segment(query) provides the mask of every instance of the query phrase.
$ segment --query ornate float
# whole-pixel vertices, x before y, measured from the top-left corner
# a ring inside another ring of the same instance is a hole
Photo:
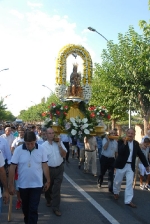
[[[95,135],[99,136],[103,135],[105,131],[105,127],[104,123],[101,123],[104,116],[109,116],[106,108],[102,107],[89,106],[88,104],[91,98],[92,90],[91,91],[92,72],[93,68],[92,61],[91,57],[89,53],[84,47],[80,45],[68,44],[59,51],[58,56],[56,62],[56,86],[55,91],[56,95],[63,103],[60,105],[53,103],[50,107],[48,114],[49,118],[48,122],[52,124],[51,125],[57,134],[63,133],[67,133],[73,136],[79,137],[80,138],[89,135]],[[71,54],[76,55],[76,57],[79,56],[83,59],[83,72],[81,73],[78,72],[78,64],[76,63],[73,64],[73,70],[70,76],[70,81],[68,86],[66,81],[66,77],[67,57]]]

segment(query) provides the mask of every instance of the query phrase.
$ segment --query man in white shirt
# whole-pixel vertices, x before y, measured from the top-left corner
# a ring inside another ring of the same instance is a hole
[[[7,141],[5,140],[7,139],[5,139],[0,136],[0,149],[3,155],[4,160],[5,164],[4,166],[7,177],[8,176],[10,161],[11,163],[11,151]],[[0,188],[3,189],[3,186],[0,180]]]
[[[47,141],[46,141],[41,145],[47,150],[48,164],[50,172],[50,186],[48,190],[48,191],[45,192],[45,197],[47,201],[47,205],[48,207],[52,206],[53,211],[57,216],[61,216],[61,212],[59,211],[60,201],[60,191],[61,185],[63,178],[64,167],[63,164],[63,159],[64,157],[65,159],[67,150],[63,144],[62,141],[56,142],[52,141],[54,140],[54,136],[55,134],[53,129],[52,128],[48,128],[46,134],[47,132]]]
[[[11,132],[11,127],[6,127],[5,129],[5,133],[0,136],[5,139],[6,139],[11,150],[12,141],[13,142],[15,138]]]
[[[18,165],[18,185],[22,202],[22,208],[24,215],[24,220],[25,224],[37,224],[38,218],[38,207],[42,190],[43,184],[43,171],[45,177],[47,181],[44,186],[44,190],[46,191],[49,187],[50,183],[50,176],[48,167],[47,162],[47,154],[42,146],[37,144],[36,141],[36,136],[34,132],[33,131],[29,131],[25,133],[24,138],[25,143],[22,145],[18,146],[15,150],[11,160],[10,170],[9,175],[9,192],[11,195],[15,194],[14,183],[14,177],[16,168]]]
[[[6,173],[4,168],[4,164],[5,164],[3,156],[1,150],[0,151],[0,179],[3,185],[4,190],[3,195],[3,199],[4,203],[7,203],[9,198],[9,195],[7,185],[7,180]],[[1,187],[0,189],[0,212],[1,214],[2,206],[2,200]]]

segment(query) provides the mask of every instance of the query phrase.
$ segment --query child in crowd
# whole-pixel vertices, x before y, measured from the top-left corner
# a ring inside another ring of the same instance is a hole
[[[143,164],[142,165],[141,161],[139,161],[139,165],[140,177],[140,187],[142,190],[145,189],[150,191],[150,184],[149,186],[150,180],[150,172],[148,173],[145,168]],[[142,144],[141,145],[141,149],[145,156],[147,160],[147,162],[150,158],[150,140],[149,138],[145,138]],[[144,186],[143,182],[143,179],[145,174],[147,175],[146,183]]]

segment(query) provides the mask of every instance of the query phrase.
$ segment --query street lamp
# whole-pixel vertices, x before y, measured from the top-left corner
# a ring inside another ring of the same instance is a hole
[[[41,86],[48,88],[51,92],[52,95],[53,93],[53,92],[48,86],[44,85]]]
[[[95,29],[91,27],[88,27],[89,30],[93,32],[96,32],[97,33],[107,41],[109,40],[105,37]]]
[[[5,68],[5,69],[0,70],[0,72],[7,70],[9,70],[9,68]]]

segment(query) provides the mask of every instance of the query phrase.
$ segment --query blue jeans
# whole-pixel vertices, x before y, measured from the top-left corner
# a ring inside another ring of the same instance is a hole
[[[25,224],[37,224],[38,218],[38,207],[40,200],[41,193],[42,191],[42,187],[38,187],[40,188],[30,188],[22,189],[24,188],[19,188],[20,194],[20,196],[22,200],[22,209],[24,216],[24,220]]]
[[[0,215],[2,211],[2,196],[0,199]]]

